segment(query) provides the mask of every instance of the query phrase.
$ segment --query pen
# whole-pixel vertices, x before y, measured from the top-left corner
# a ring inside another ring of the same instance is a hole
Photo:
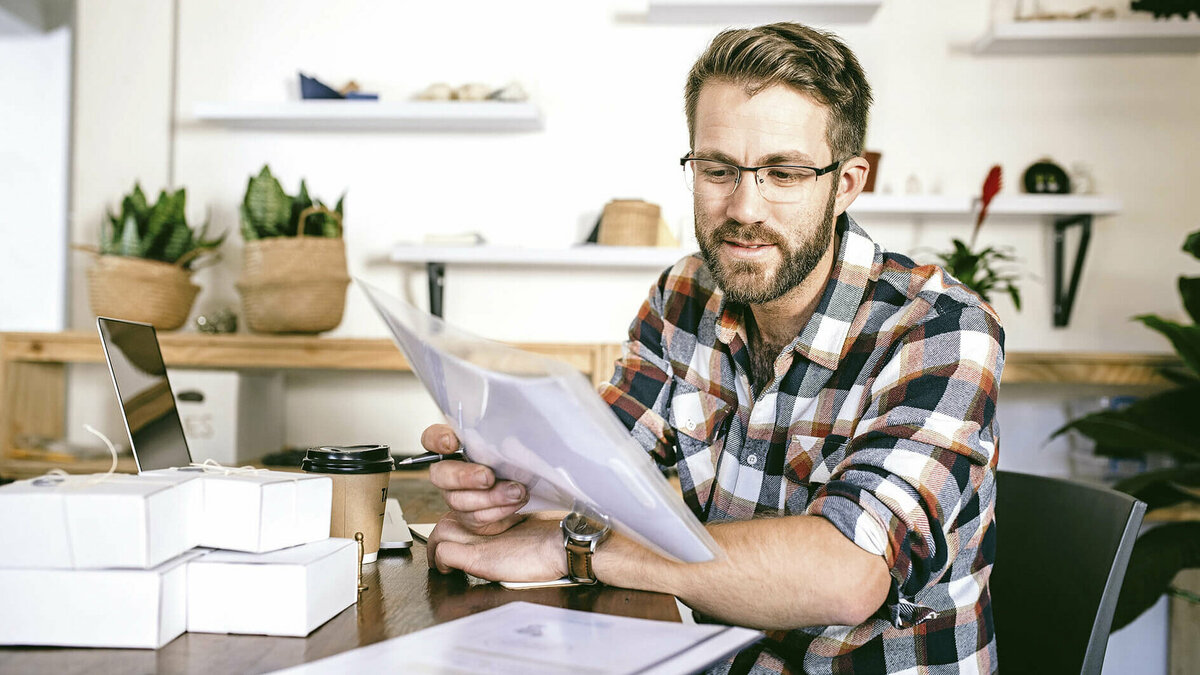
[[[427,452],[423,454],[406,458],[401,460],[396,460],[395,465],[397,468],[402,467],[410,467],[423,465],[445,460],[465,460],[465,453],[460,450],[447,454],[443,454],[432,452]]]

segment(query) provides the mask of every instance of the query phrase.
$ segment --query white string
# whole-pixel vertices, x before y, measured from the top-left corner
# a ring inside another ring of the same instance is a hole
[[[213,472],[221,472],[225,475],[234,475],[245,474],[256,475],[261,472],[267,471],[267,469],[255,467],[251,465],[246,465],[239,467],[231,467],[225,466],[210,457],[201,463],[192,462],[189,466],[198,468],[206,473]]]
[[[111,456],[111,463],[107,472],[103,474],[83,476],[73,476],[60,468],[54,468],[34,480],[34,485],[61,484],[68,484],[74,486],[86,486],[95,485],[106,481],[115,474],[118,464],[118,452],[115,446],[108,437],[98,430],[87,424],[82,425],[85,430],[100,438],[106,446]]]

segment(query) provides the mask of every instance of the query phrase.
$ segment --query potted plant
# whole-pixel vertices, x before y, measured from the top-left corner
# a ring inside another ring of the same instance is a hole
[[[287,194],[265,164],[259,174],[249,179],[241,210],[241,231],[246,242],[241,277],[237,285],[243,299],[244,317],[251,330],[269,333],[317,333],[334,328],[341,322],[349,279],[342,233],[344,193],[332,210],[319,200],[310,198],[305,181],[301,180],[300,191],[295,197]]]
[[[156,202],[150,206],[139,184],[135,184],[133,191],[123,197],[119,214],[108,213],[102,224],[99,248],[77,247],[99,255],[88,272],[90,305],[94,314],[145,322],[163,330],[172,330],[181,326],[188,316],[199,289],[190,278],[201,260],[214,255],[227,234],[208,239],[208,221],[196,231],[186,223],[186,190],[181,188],[173,192],[161,191]]]
[[[1146,502],[1149,510],[1183,504],[1200,504],[1200,429],[1192,419],[1200,409],[1200,277],[1179,276],[1178,287],[1191,324],[1182,324],[1148,313],[1133,318],[1169,339],[1183,364],[1164,370],[1163,375],[1176,387],[1138,400],[1124,408],[1093,413],[1067,423],[1053,433],[1053,437],[1073,430],[1095,441],[1097,455],[1120,458],[1143,457],[1150,451],[1166,453],[1175,459],[1175,466],[1147,472],[1117,482],[1113,487]],[[1187,598],[1189,593],[1171,588],[1172,579],[1183,569],[1200,568],[1200,522],[1171,522],[1146,531],[1135,543],[1113,621],[1114,632],[1135,619],[1167,592]],[[1200,259],[1200,229],[1187,236],[1183,250]]]
[[[985,301],[991,304],[991,292],[998,290],[1008,293],[1018,311],[1021,307],[1020,293],[1015,283],[1017,276],[995,264],[1012,262],[1016,259],[1009,250],[990,246],[975,251],[978,235],[992,200],[1001,188],[1001,167],[997,165],[991,168],[983,184],[979,212],[969,243],[953,237],[953,250],[936,254],[940,264],[952,276],[977,293]]]

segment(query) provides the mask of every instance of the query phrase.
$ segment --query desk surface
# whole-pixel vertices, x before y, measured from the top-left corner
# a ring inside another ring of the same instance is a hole
[[[474,583],[461,574],[442,575],[427,568],[424,546],[416,541],[411,552],[383,553],[377,563],[364,566],[364,583],[369,586],[358,601],[305,638],[224,635],[185,633],[159,650],[68,649],[31,647],[0,648],[0,673],[38,672],[72,674],[119,672],[128,673],[259,673],[307,662],[408,633],[517,600],[610,614],[665,620],[680,620],[674,599],[667,595],[606,587],[545,589],[510,591],[493,584]],[[445,509],[436,490],[424,480],[393,479],[389,492],[401,502],[408,523],[434,522]]]

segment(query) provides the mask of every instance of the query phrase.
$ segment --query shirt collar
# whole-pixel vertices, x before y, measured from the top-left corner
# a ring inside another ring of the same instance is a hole
[[[882,250],[848,214],[843,213],[837,220],[835,228],[840,239],[829,280],[817,307],[799,335],[788,347],[821,366],[832,370],[836,368],[846,348],[853,321],[858,312],[867,289],[878,277],[882,269]],[[738,303],[728,302],[722,297],[716,328],[716,338],[727,345],[740,334],[743,344],[748,344],[743,313],[747,307]]]

